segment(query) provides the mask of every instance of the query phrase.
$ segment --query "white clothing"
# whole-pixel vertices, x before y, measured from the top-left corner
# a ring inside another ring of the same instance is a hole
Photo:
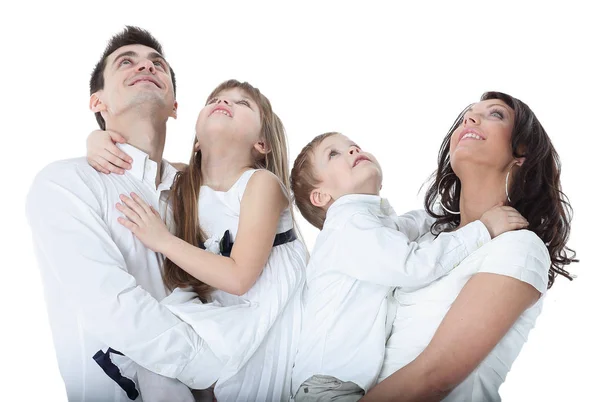
[[[215,388],[215,397],[219,402],[240,401],[287,401],[290,395],[292,365],[297,348],[301,322],[301,290],[305,281],[305,270],[308,254],[303,243],[299,239],[274,247],[260,276],[250,290],[241,297],[217,290],[212,293],[212,303],[202,304],[189,292],[178,289],[163,302],[169,309],[193,327],[223,364]],[[225,192],[216,191],[206,186],[202,186],[199,198],[199,219],[202,228],[209,238],[205,244],[209,251],[228,229],[234,242],[238,229],[241,201],[247,184],[255,170],[245,171],[232,188]],[[290,208],[285,208],[280,217],[276,233],[283,233],[294,227]]]
[[[54,162],[46,167],[37,175],[27,196],[26,207],[42,278],[52,333],[60,371],[65,383],[68,399],[74,401],[128,401],[127,396],[102,370],[92,358],[97,351],[110,346],[122,352],[143,366],[162,375],[180,380],[194,387],[194,375],[204,367],[202,352],[206,347],[195,331],[158,302],[167,295],[161,276],[162,256],[148,249],[127,229],[117,222],[117,218],[122,215],[115,207],[121,193],[135,192],[158,211],[165,212],[167,195],[177,171],[166,162],[162,162],[161,183],[156,187],[155,180],[158,165],[143,152],[129,145],[118,145],[133,158],[132,168],[123,175],[97,173],[83,158]]]
[[[398,218],[387,202],[378,196],[353,194],[341,197],[329,207],[323,229],[317,238],[307,269],[307,283],[303,298],[303,320],[300,344],[293,374],[293,395],[302,383],[315,374],[332,376],[342,381],[355,383],[366,391],[374,385],[383,362],[386,341],[394,313],[389,313],[387,297],[395,287],[423,287],[448,272],[464,258],[491,238],[484,224],[478,220],[453,233],[442,234],[431,244],[418,244],[413,241],[429,229],[418,212]]]
[[[468,280],[477,273],[484,272],[510,276],[531,285],[543,295],[533,306],[525,310],[508,332],[475,370],[443,400],[447,402],[473,402],[500,401],[499,389],[526,340],[529,332],[533,327],[542,307],[543,297],[547,289],[550,260],[547,248],[538,236],[527,230],[505,232],[469,256],[455,269],[442,278],[426,287],[418,289],[399,288],[394,291],[394,298],[397,303],[397,311],[392,333],[386,345],[386,355],[380,377],[380,381],[411,362],[426,348],[450,307]],[[431,244],[435,237],[429,233],[423,236],[418,240],[421,245]]]

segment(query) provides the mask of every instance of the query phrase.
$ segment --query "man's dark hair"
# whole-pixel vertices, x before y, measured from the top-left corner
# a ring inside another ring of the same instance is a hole
[[[100,59],[94,68],[90,80],[90,95],[104,88],[104,78],[103,74],[105,69],[108,56],[121,47],[129,45],[143,45],[151,48],[162,55],[163,53],[161,44],[147,31],[138,27],[132,26],[126,26],[124,30],[111,38]],[[105,131],[106,127],[105,122],[100,112],[95,112],[96,119],[101,129]],[[176,86],[175,73],[169,64],[170,73],[173,85],[174,94],[176,94]]]

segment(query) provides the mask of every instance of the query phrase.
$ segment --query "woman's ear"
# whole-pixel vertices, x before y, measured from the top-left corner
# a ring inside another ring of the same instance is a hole
[[[518,157],[520,158],[515,158],[515,164],[520,167],[521,166],[522,166],[525,161],[526,157]]]

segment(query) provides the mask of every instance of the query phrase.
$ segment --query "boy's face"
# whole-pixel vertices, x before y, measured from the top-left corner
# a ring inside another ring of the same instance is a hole
[[[315,148],[312,156],[314,171],[321,182],[317,188],[311,192],[311,202],[316,206],[325,208],[342,196],[350,194],[364,194],[379,195],[382,183],[382,171],[380,165],[373,155],[363,151],[353,142],[348,138],[340,134],[336,134],[326,138]]]

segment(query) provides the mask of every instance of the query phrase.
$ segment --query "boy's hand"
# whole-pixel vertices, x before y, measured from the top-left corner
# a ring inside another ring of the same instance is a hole
[[[527,220],[515,209],[513,207],[503,206],[503,203],[500,203],[484,213],[480,219],[484,224],[488,230],[492,239],[501,234],[508,231],[526,228],[529,224]]]

